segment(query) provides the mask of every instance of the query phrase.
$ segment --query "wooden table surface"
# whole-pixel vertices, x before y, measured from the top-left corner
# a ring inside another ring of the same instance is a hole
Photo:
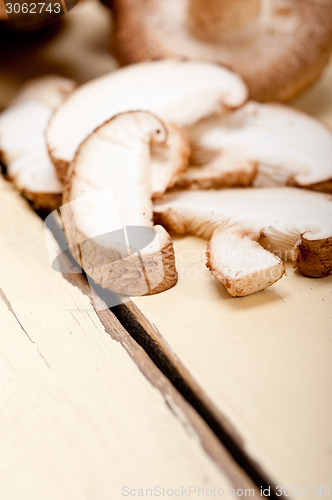
[[[310,279],[294,272],[291,264],[287,264],[287,275],[271,287],[255,295],[235,299],[228,295],[223,286],[212,278],[205,266],[206,241],[188,236],[175,241],[176,261],[180,277],[178,285],[160,296],[133,298],[132,311],[165,354],[220,425],[227,428],[230,435],[246,456],[271,484],[287,487],[286,492],[292,491],[292,498],[318,498],[332,495],[332,276],[322,279]],[[332,62],[318,83],[292,104],[321,119],[332,127]]]
[[[81,275],[63,276],[51,269],[45,245],[43,221],[5,180],[0,181],[0,500],[118,500],[131,488],[175,488],[200,487],[221,490],[229,497],[237,488],[260,498],[259,486],[266,484],[290,488],[292,498],[328,497],[326,486],[332,487],[332,277],[316,280],[297,275],[289,265],[287,275],[274,286],[254,296],[238,299],[230,298],[204,267],[205,242],[193,236],[175,240],[175,248],[180,279],[176,287],[160,295],[137,298],[111,311],[95,312],[86,279]],[[104,7],[93,1],[78,6],[66,16],[64,27],[52,38],[48,34],[24,44],[10,44],[0,55],[0,107],[4,107],[25,79],[46,73],[59,73],[82,82],[116,68],[116,64],[109,52],[110,17]],[[318,83],[294,104],[332,124],[332,65]],[[191,498],[201,498],[197,491],[192,490]]]

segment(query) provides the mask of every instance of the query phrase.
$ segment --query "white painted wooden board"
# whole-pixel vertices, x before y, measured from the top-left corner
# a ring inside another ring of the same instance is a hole
[[[150,297],[134,298],[134,303],[158,331],[148,328],[150,334],[154,336],[207,405],[221,421],[228,420],[233,427],[235,439],[242,441],[244,450],[276,485],[295,487],[292,497],[309,498],[310,492],[299,487],[330,485],[332,493],[332,278],[312,279],[296,274],[289,265],[287,275],[272,287],[258,294],[243,298],[231,298],[205,268],[206,243],[198,238],[188,237],[175,240],[179,282],[176,287],[163,294]],[[332,126],[332,63],[321,81],[295,102],[300,108],[322,118]],[[310,498],[320,498],[319,490],[314,490]]]
[[[43,222],[5,180],[0,180],[0,435],[0,498],[6,500],[117,500],[122,498],[122,487],[141,488],[165,487],[175,489],[191,485],[203,488],[222,488],[226,492],[233,488],[252,488],[252,484],[233,462],[204,423],[184,401],[108,310],[98,317],[87,295],[51,268],[44,239]]]

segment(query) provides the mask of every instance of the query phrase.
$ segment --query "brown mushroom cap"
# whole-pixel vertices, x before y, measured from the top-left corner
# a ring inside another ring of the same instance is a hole
[[[329,59],[332,46],[332,2],[328,0],[211,0],[148,0],[144,2],[137,0],[115,0],[115,28],[113,44],[114,50],[120,61],[126,64],[150,59],[179,56],[217,62],[224,64],[240,74],[248,84],[251,98],[262,101],[286,101],[297,95],[317,79]]]

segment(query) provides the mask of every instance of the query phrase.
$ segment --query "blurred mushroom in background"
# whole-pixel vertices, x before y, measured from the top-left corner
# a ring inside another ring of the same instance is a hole
[[[298,95],[318,78],[329,59],[332,46],[332,0],[144,0],[108,0],[108,4],[114,14],[113,50],[120,61],[125,64],[152,59],[176,56],[218,62],[227,66],[241,75],[249,86],[251,98],[261,101],[287,101]]]
[[[111,71],[119,65],[109,51],[109,35],[111,28],[111,20],[105,7],[97,0],[80,0],[75,8],[63,16],[59,17],[37,29],[26,31],[20,31],[12,29],[0,20],[0,45],[5,49],[0,51],[0,111],[5,108],[15,97],[27,80],[53,74],[76,80],[80,84]]]

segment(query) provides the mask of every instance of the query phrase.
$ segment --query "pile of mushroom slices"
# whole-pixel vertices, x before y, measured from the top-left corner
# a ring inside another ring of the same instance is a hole
[[[291,260],[298,271],[307,276],[320,277],[329,275],[332,270],[332,182],[332,133],[320,122],[290,107],[276,104],[261,104],[248,100],[248,90],[242,79],[231,71],[213,63],[175,60],[164,60],[137,64],[120,69],[73,89],[73,83],[66,85],[71,92],[52,114],[48,106],[48,119],[24,130],[43,144],[43,161],[34,160],[30,148],[16,136],[21,116],[35,116],[34,106],[39,109],[49,91],[44,79],[32,85],[40,90],[24,100],[25,90],[0,117],[0,148],[8,175],[29,199],[34,199],[31,193],[49,193],[38,205],[50,210],[55,209],[54,196],[63,191],[61,214],[69,249],[75,259],[92,279],[104,288],[126,295],[140,295],[158,293],[175,285],[177,280],[173,245],[168,231],[177,234],[192,234],[208,239],[207,266],[215,278],[223,283],[232,296],[243,296],[262,290],[277,281],[285,272],[284,260]],[[21,169],[13,168],[18,157]],[[45,155],[45,137],[49,156]],[[55,171],[50,170],[50,157]]]

